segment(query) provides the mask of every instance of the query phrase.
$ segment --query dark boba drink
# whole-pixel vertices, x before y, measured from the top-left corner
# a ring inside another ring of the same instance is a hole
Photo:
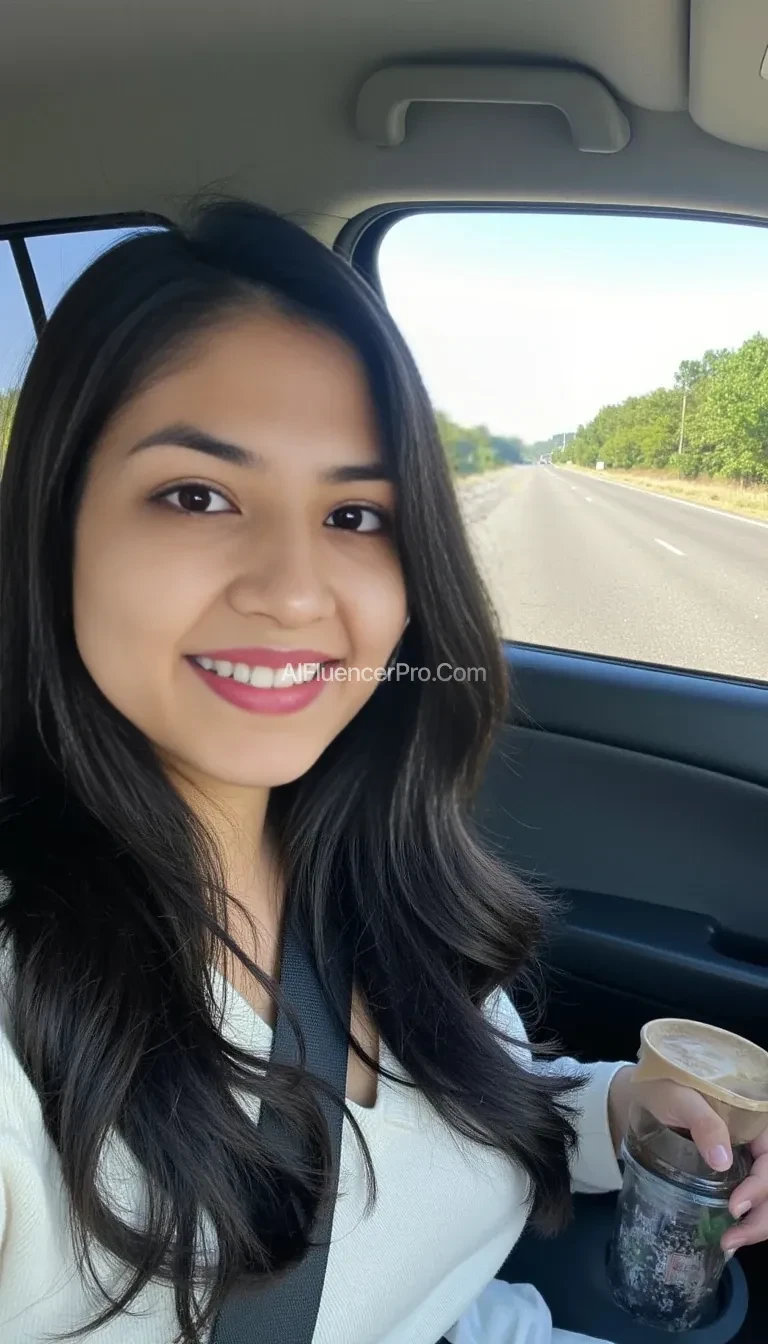
[[[616,1300],[631,1315],[646,1324],[671,1331],[690,1330],[710,1323],[718,1314],[720,1281],[727,1259],[719,1243],[724,1232],[734,1221],[727,1206],[731,1193],[750,1171],[751,1159],[746,1147],[735,1147],[733,1165],[725,1174],[708,1168],[688,1134],[664,1127],[646,1111],[636,1108],[621,1153],[624,1164],[624,1183],[619,1197],[614,1233],[609,1253],[608,1274]]]

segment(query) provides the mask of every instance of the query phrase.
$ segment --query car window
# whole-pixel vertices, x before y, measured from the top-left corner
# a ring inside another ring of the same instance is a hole
[[[7,240],[0,239],[0,453],[4,453],[13,412],[16,394],[35,343],[35,331],[10,244]]]
[[[66,290],[83,270],[99,255],[116,241],[140,230],[124,227],[105,229],[94,229],[39,235],[28,238],[27,245],[46,313],[50,314]]]
[[[0,239],[0,453],[5,451],[17,393],[36,340],[33,321],[19,275],[11,244],[7,239]],[[87,229],[29,236],[23,240],[30,260],[46,317],[50,315],[64,293],[77,277],[97,256],[122,237],[157,226],[127,227]]]
[[[471,537],[507,639],[749,679],[768,680],[768,306],[763,278],[768,262],[768,229],[747,224],[672,217],[510,211],[422,213],[395,222],[382,240],[377,264],[384,295],[415,355],[432,398]]]

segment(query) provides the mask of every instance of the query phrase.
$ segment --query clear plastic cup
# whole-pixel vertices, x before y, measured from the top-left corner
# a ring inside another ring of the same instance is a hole
[[[734,1165],[726,1172],[716,1172],[707,1166],[688,1135],[662,1125],[646,1111],[635,1106],[622,1150],[624,1177],[609,1254],[608,1275],[615,1298],[624,1309],[644,1324],[671,1331],[689,1330],[711,1323],[718,1314],[720,1280],[728,1258],[720,1245],[721,1236],[734,1221],[727,1206],[731,1193],[750,1171],[751,1159],[745,1146],[734,1146]]]

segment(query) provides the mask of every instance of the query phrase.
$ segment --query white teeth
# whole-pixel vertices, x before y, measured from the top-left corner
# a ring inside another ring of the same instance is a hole
[[[322,663],[311,663],[288,665],[279,669],[273,669],[262,665],[250,666],[244,663],[233,663],[227,660],[214,660],[206,656],[201,656],[194,659],[204,670],[212,671],[225,679],[232,678],[239,683],[247,684],[260,689],[281,689],[309,682],[320,675]]]

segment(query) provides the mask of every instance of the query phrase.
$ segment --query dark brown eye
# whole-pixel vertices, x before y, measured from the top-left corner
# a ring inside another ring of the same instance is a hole
[[[327,521],[327,525],[344,530],[356,532],[367,532],[380,531],[384,524],[380,513],[375,509],[358,505],[344,505],[332,511]]]
[[[210,505],[212,497],[211,491],[203,487],[197,486],[187,486],[181,488],[178,493],[180,507],[191,512],[206,512]]]
[[[175,487],[162,496],[163,500],[178,511],[200,514],[208,514],[234,511],[229,501],[218,491],[202,483],[195,482]]]

